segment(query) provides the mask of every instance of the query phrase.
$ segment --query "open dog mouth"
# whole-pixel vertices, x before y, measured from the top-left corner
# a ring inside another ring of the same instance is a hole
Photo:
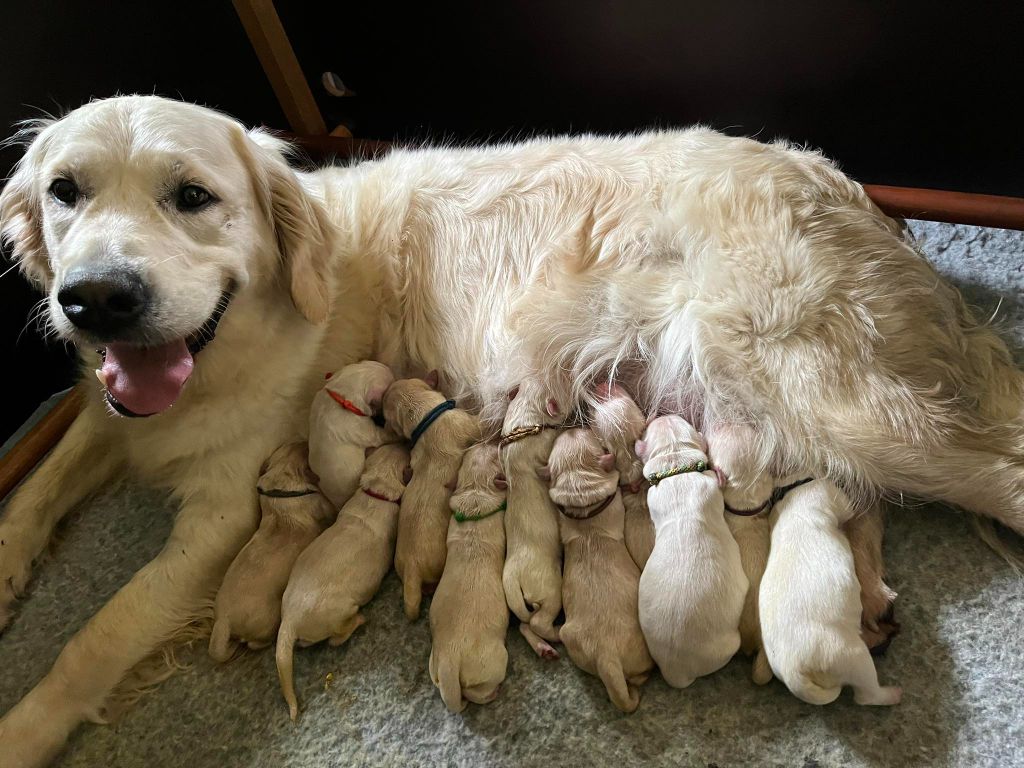
[[[104,388],[104,396],[109,407],[119,415],[127,417],[148,417],[165,411],[177,401],[194,368],[194,358],[215,336],[218,325],[232,298],[231,287],[220,295],[214,310],[205,323],[190,335],[162,344],[148,347],[120,342],[111,343],[99,349],[103,362],[96,373]]]

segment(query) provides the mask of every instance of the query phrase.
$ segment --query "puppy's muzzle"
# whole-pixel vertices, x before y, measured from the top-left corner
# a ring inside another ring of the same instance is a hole
[[[149,305],[149,292],[138,273],[127,270],[97,270],[89,268],[77,268],[69,271],[57,296],[58,301],[66,317],[76,328],[88,332],[98,340],[118,340],[135,330]]]

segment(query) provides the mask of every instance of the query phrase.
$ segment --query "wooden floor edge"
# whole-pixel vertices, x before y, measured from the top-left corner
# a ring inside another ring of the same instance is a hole
[[[47,413],[4,455],[0,459],[0,499],[6,497],[58,442],[80,412],[82,403],[81,394],[76,387],[69,392]]]

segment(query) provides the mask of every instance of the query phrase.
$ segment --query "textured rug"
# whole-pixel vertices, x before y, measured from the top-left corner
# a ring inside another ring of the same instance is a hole
[[[903,631],[878,665],[881,682],[904,686],[904,702],[893,709],[856,707],[848,690],[835,704],[820,709],[797,701],[778,681],[760,689],[749,681],[749,662],[739,657],[720,672],[679,692],[655,676],[643,689],[639,712],[626,717],[611,706],[599,681],[580,672],[566,659],[550,664],[535,658],[514,629],[509,632],[509,674],[498,701],[454,716],[447,712],[428,678],[429,631],[425,619],[411,625],[403,618],[399,586],[393,574],[366,613],[369,622],[342,648],[318,647],[297,652],[296,672],[303,713],[293,725],[278,692],[272,652],[246,653],[226,666],[212,664],[201,645],[179,654],[185,668],[142,700],[114,727],[82,726],[59,761],[59,766],[271,768],[298,766],[626,766],[634,765],[713,766],[1024,766],[1024,581],[979,541],[965,516],[930,505],[892,511],[885,548]],[[157,553],[170,528],[172,511],[158,492],[126,485],[92,501],[70,517],[50,559],[38,569],[32,593],[0,641],[0,711],[5,711],[45,673],[65,641],[148,559]],[[1001,328],[1021,359],[1024,335],[1024,233],[913,223],[913,230],[941,272],[961,286],[969,301]]]

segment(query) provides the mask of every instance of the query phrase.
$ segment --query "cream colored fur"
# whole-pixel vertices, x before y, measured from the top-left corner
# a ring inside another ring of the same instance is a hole
[[[504,512],[493,512],[506,502],[507,485],[500,464],[497,444],[475,445],[466,452],[459,473],[457,488],[451,499],[451,511],[473,516],[488,515],[482,519],[459,522],[452,515],[447,532],[447,557],[442,578],[432,599],[429,613],[432,643],[428,667],[430,676],[448,709],[453,712],[461,712],[468,702],[487,704],[495,699],[505,678],[508,658],[505,642],[509,619],[502,583],[502,572],[505,554]]]
[[[583,670],[601,679],[613,704],[625,713],[636,711],[640,700],[639,686],[645,682],[654,665],[638,621],[638,587],[640,573],[624,544],[624,507],[617,487],[618,471],[604,461],[604,448],[591,430],[574,428],[560,434],[552,449],[549,464],[553,488],[580,488],[584,495],[574,498],[565,494],[560,495],[561,501],[579,509],[591,508],[586,491],[596,476],[603,474],[615,497],[607,508],[588,519],[575,519],[562,513],[558,518],[565,563],[561,590],[566,622],[560,627],[560,639],[573,662]],[[577,480],[567,480],[570,475],[578,475]]]
[[[543,425],[540,432],[505,445],[500,452],[509,486],[506,516],[507,551],[503,574],[503,584],[508,606],[521,622],[520,631],[538,654],[551,658],[551,649],[543,640],[558,641],[558,633],[553,623],[562,609],[562,554],[558,528],[558,512],[548,494],[547,483],[536,474],[546,463],[563,417],[559,406],[548,389],[532,378],[519,383],[517,393],[509,404],[501,432],[506,435],[521,427]]]
[[[480,435],[478,419],[455,407],[442,414],[427,428],[411,451],[412,476],[400,507],[398,537],[395,553],[395,568],[403,583],[403,597],[406,616],[412,621],[419,616],[423,589],[436,586],[441,579],[447,552],[446,542],[450,512],[449,500],[454,489],[464,452]],[[386,392],[383,405],[386,422],[400,435],[409,438],[426,415],[446,399],[422,379],[397,380]]]
[[[696,678],[714,673],[728,662],[740,647],[739,627],[748,586],[737,545],[725,521],[723,500],[714,471],[689,471],[662,480],[648,491],[648,503],[656,531],[655,546],[639,582],[639,618],[649,649],[667,683],[675,687],[688,687]],[[662,416],[651,422],[637,447],[646,476],[706,459],[706,443],[697,431],[680,416]]]
[[[366,620],[358,610],[373,598],[391,567],[398,526],[398,502],[405,490],[404,476],[409,466],[409,452],[403,445],[388,444],[371,451],[360,479],[360,487],[385,497],[380,499],[359,491],[342,508],[335,523],[317,538],[297,559],[283,596],[280,629],[277,636],[276,657],[280,684],[293,721],[297,716],[298,705],[293,682],[293,655],[295,642],[308,646],[326,639],[333,645],[341,645]]]
[[[392,431],[378,426],[372,419],[373,415],[380,413],[383,394],[395,379],[392,373],[386,366],[374,361],[360,361],[333,373],[313,399],[309,421],[309,443],[310,465],[319,477],[321,490],[338,509],[350,498],[357,488],[364,463],[365,449],[395,441],[396,437]],[[331,393],[349,401],[366,415],[362,416],[346,409],[331,397]]]
[[[209,652],[216,661],[227,661],[236,648],[235,637],[253,649],[268,646],[276,636],[281,617],[281,600],[295,561],[303,551],[336,517],[336,508],[317,488],[317,476],[310,470],[306,442],[285,444],[271,455],[260,477],[258,488],[264,491],[313,492],[309,495],[282,498],[260,495],[259,500],[262,516],[260,526],[232,563],[217,594]]]
[[[978,324],[960,299],[856,184],[814,151],[725,136],[704,128],[648,132],[622,137],[561,137],[492,147],[402,150],[373,162],[300,174],[287,167],[284,144],[209,110],[152,96],[95,101],[40,129],[0,197],[0,227],[26,275],[47,294],[50,330],[81,348],[85,367],[97,367],[91,344],[67,326],[54,299],[71,265],[127,263],[143,273],[163,311],[165,337],[192,333],[213,312],[221,286],[233,279],[236,294],[177,403],[158,417],[128,421],[107,416],[96,380],[83,380],[87,406],[60,445],[8,503],[0,527],[0,615],[5,623],[57,521],[81,499],[124,471],[169,489],[182,505],[168,546],[75,637],[46,678],[0,721],[0,749],[12,765],[43,765],[82,719],[97,719],[118,681],[208,605],[228,566],[258,524],[254,485],[261,462],[274,448],[305,433],[309,406],[325,372],[372,356],[403,375],[438,367],[450,394],[498,430],[511,388],[537,374],[555,390],[567,379],[584,400],[597,381],[620,379],[647,413],[681,406],[708,427],[718,420],[759,424],[759,463],[843,480],[861,507],[884,489],[946,500],[1024,531],[1024,380],[993,331]],[[220,200],[205,216],[187,219],[161,209],[168,183],[179,173],[206,183]],[[46,193],[54,175],[72,170],[91,191],[90,204],[63,210]],[[558,393],[567,414],[577,403]]]
[[[790,490],[771,513],[771,550],[760,588],[761,623],[765,650],[772,669],[795,696],[810,704],[829,704],[839,696],[843,685],[852,685],[856,703],[871,705],[896,705],[901,699],[901,688],[879,686],[873,659],[861,635],[860,590],[849,544],[840,527],[854,514],[850,500],[831,481],[817,480]]]
[[[634,445],[641,438],[646,427],[644,415],[635,402],[621,386],[602,383],[596,390],[598,401],[593,407],[592,418],[594,431],[615,456],[625,511],[625,544],[638,568],[642,571],[654,546],[655,533],[647,505],[647,486],[643,476],[643,465],[636,455]]]

